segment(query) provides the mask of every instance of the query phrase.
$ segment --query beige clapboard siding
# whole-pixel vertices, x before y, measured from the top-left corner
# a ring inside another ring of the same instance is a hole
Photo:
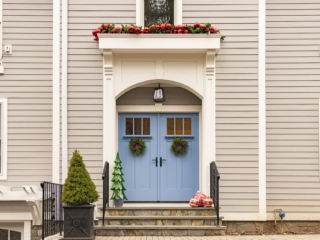
[[[52,12],[52,0],[3,0],[3,45],[9,44],[13,46],[13,54],[3,58],[3,62],[5,74],[0,76],[0,98],[8,98],[8,181],[1,181],[1,185],[7,185],[13,187],[13,190],[21,190],[22,185],[27,184],[38,186],[40,181],[52,181],[52,169]]]
[[[307,212],[314,213],[320,212],[319,196],[319,189],[320,185],[319,176],[319,107],[318,103],[320,95],[319,81],[320,77],[320,58],[319,53],[320,27],[320,2],[311,0],[301,1],[267,0],[266,59],[266,67],[267,127],[267,211],[272,213],[275,208],[281,208],[288,212],[303,213]]]
[[[102,181],[101,179],[103,167],[103,65],[102,55],[98,48],[98,43],[93,41],[92,31],[98,27],[103,23],[128,24],[135,22],[135,0],[119,0],[115,1],[93,0],[89,1],[83,0],[69,0],[68,5],[68,154],[70,159],[74,149],[78,149],[83,158],[89,172],[98,189],[101,199],[102,197]]]
[[[185,0],[183,3],[183,24],[192,24],[196,22],[204,23],[209,22],[228,37],[222,43],[217,59],[216,66],[216,155],[217,164],[221,175],[220,201],[223,212],[258,212],[258,80],[258,0],[247,0],[243,1],[231,0],[218,0],[216,1],[204,0],[197,1],[193,0]]]

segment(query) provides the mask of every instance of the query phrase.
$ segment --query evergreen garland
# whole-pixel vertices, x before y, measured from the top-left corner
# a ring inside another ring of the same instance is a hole
[[[119,153],[117,153],[117,156],[114,162],[115,162],[113,174],[113,177],[111,181],[113,182],[113,184],[111,188],[112,191],[113,189],[113,194],[111,198],[111,200],[119,199],[123,199],[128,200],[125,195],[124,192],[126,189],[122,183],[126,181],[122,178],[123,174],[121,170],[122,168],[121,163],[122,163],[119,156]]]
[[[70,161],[70,165],[63,189],[62,198],[62,202],[71,205],[86,205],[94,202],[98,200],[99,195],[97,191],[96,192],[96,187],[91,178],[88,172],[80,154],[78,150],[75,150],[72,157]]]

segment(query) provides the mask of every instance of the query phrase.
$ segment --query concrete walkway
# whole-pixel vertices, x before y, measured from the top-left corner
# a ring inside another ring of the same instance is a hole
[[[117,236],[109,237],[102,237],[100,236],[95,238],[95,240],[212,240],[266,240],[320,240],[320,235],[316,234],[314,235],[252,235],[230,236],[223,236],[201,237],[190,237],[188,236],[182,237],[162,236],[164,237],[158,236],[142,236],[126,237],[122,236],[118,237]],[[56,235],[44,239],[49,240],[57,240],[63,237]]]

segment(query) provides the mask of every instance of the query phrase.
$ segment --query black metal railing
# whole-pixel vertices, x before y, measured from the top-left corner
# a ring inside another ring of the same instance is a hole
[[[41,182],[41,186],[43,190],[42,205],[42,240],[44,240],[45,237],[53,235],[60,232],[60,235],[62,235],[63,227],[63,211],[61,199],[63,185],[59,184],[52,183],[46,182]]]
[[[103,213],[102,224],[104,227],[105,213],[106,207],[109,207],[109,164],[106,160],[104,167],[102,176],[103,182]]]
[[[220,175],[217,167],[215,162],[214,161],[210,163],[210,196],[213,200],[214,205],[217,217],[217,226],[219,226],[220,219],[219,218],[219,183]]]

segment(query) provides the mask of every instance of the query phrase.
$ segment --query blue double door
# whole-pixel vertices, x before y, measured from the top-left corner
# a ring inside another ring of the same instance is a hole
[[[152,202],[173,201],[187,201],[199,190],[199,119],[198,114],[152,114],[120,113],[118,120],[119,138],[118,147],[120,156],[125,180],[124,185],[127,189],[125,193],[129,201],[148,201]],[[172,140],[180,136],[190,144],[186,154],[177,156],[171,151]],[[147,147],[144,153],[139,155],[134,155],[130,150],[129,145],[131,138],[139,137],[143,139]]]

